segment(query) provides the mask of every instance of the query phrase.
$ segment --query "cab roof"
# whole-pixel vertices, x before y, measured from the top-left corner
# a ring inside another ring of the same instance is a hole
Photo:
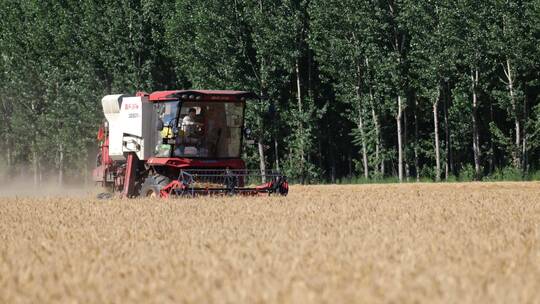
[[[244,101],[247,99],[254,99],[258,98],[257,94],[250,92],[244,91],[222,90],[169,90],[167,91],[158,91],[150,93],[142,92],[138,92],[136,96],[147,96],[150,102],[156,102],[174,100],[182,99],[183,100],[217,101]]]

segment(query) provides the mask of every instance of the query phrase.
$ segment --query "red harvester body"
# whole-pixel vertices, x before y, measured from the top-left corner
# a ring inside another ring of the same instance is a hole
[[[240,91],[176,90],[150,93],[139,92],[135,96],[121,95],[107,95],[101,100],[106,120],[99,130],[98,137],[100,148],[97,159],[97,165],[93,172],[94,181],[114,192],[120,192],[123,197],[152,196],[169,197],[173,196],[216,195],[240,194],[244,195],[275,194],[285,195],[289,192],[286,177],[276,172],[262,172],[246,169],[245,163],[240,157],[244,133],[244,119],[246,100],[259,99],[254,93]]]

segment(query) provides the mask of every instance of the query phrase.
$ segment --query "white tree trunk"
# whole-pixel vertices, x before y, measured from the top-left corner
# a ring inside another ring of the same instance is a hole
[[[303,108],[301,90],[301,81],[299,67],[299,60],[297,57],[296,62],[295,68],[296,72],[296,76],[297,94],[297,100],[299,112],[301,113],[303,112]]]
[[[84,165],[83,171],[84,181],[84,186],[86,187],[88,184],[88,177],[89,173],[88,168],[88,151],[86,151],[85,156],[86,154]]]
[[[302,95],[301,88],[301,82],[299,57],[298,59],[297,57],[295,66],[296,72],[297,97],[299,115],[302,115],[303,111]],[[300,133],[300,145],[299,152],[301,160],[300,168],[301,170],[301,175],[302,183],[304,183],[304,169],[305,155],[304,148],[303,127],[303,123],[304,122],[300,121],[299,129]]]
[[[410,172],[410,168],[407,155],[408,137],[408,127],[407,116],[405,110],[402,110],[402,156],[404,169],[404,173],[406,182],[409,182]]]
[[[397,130],[398,150],[398,177],[400,182],[404,181],[403,180],[403,165],[402,144],[402,128],[401,124],[402,116],[402,107],[401,96],[398,95],[397,100],[398,103],[396,119]]]
[[[371,88],[370,89],[369,96],[370,98],[371,114],[375,130],[376,143],[375,148],[375,157],[377,166],[376,167],[380,165],[381,174],[384,174],[383,170],[384,166],[383,164],[384,160],[380,156],[381,146],[380,148],[381,143],[380,136],[380,128],[378,119],[377,115],[375,111],[375,107],[373,94]]]
[[[41,160],[38,156],[38,166],[39,180],[39,184],[40,186],[43,182],[43,173]]]
[[[419,134],[418,113],[418,104],[416,96],[414,99],[415,100],[414,115],[415,132],[414,145],[414,153],[415,169],[416,181],[419,182],[420,180],[420,175],[419,154]]]
[[[448,105],[449,107],[448,100],[448,91],[446,91],[448,88],[446,84],[445,85],[445,91],[443,102],[444,123],[445,133],[446,152],[445,171],[445,180],[449,180],[450,172],[453,171],[452,161],[451,148],[450,132],[448,116]]]
[[[258,146],[259,158],[260,162],[259,163],[261,175],[262,176],[261,179],[262,183],[265,183],[266,181],[266,172],[265,159],[264,148],[262,140],[262,136],[258,141]]]
[[[514,78],[512,72],[511,63],[509,59],[506,59],[506,67],[504,70],[507,80],[507,84],[509,91],[510,98],[512,111],[512,115],[514,119],[514,125],[515,129],[514,131],[515,135],[515,139],[514,144],[515,146],[512,152],[512,158],[513,164],[515,168],[519,168],[521,165],[520,155],[519,155],[521,147],[521,130],[520,121],[518,115],[515,93],[514,88]]]
[[[280,169],[279,157],[278,148],[278,143],[277,139],[274,138],[274,144],[275,162],[276,170],[279,171]]]
[[[368,165],[367,148],[367,147],[364,128],[363,124],[363,120],[360,112],[358,115],[358,127],[360,131],[361,135],[362,147],[362,155],[364,171],[364,176],[367,180],[369,177],[369,169]]]
[[[32,156],[33,177],[34,187],[37,187],[39,184],[40,177],[39,176],[39,169],[37,152],[34,143],[33,147]]]
[[[384,175],[384,159],[380,158],[381,147],[380,128],[378,118],[375,109],[375,104],[374,97],[371,85],[367,85],[369,86],[369,96],[371,111],[372,120],[374,125],[375,131],[376,143],[375,148],[376,170],[380,168],[381,175]],[[365,63],[366,69],[369,73],[369,59],[365,56]]]
[[[435,148],[436,168],[435,172],[436,182],[440,181],[441,172],[440,157],[439,137],[438,122],[438,102],[439,96],[437,96],[437,97],[433,104],[433,108],[434,128],[434,134]]]
[[[479,80],[479,73],[478,69],[475,69],[471,76],[472,84],[473,101],[472,102],[472,115],[471,115],[473,131],[473,149],[475,168],[476,179],[480,179],[481,175],[481,165],[480,163],[481,159],[481,155],[479,133],[477,117],[477,113],[479,105],[477,93],[477,87]]]
[[[527,173],[528,171],[527,149],[527,131],[526,124],[528,120],[527,100],[525,97],[523,105],[523,114],[524,124],[522,140],[522,169],[524,173]]]
[[[360,88],[361,86],[361,68],[360,64],[357,64],[357,74],[358,82],[356,90],[357,104],[358,102],[357,108],[358,122],[357,126],[360,132],[361,138],[362,152],[362,156],[364,171],[364,175],[365,179],[369,179],[369,171],[367,151],[367,147],[366,138],[363,121],[363,111]]]
[[[9,138],[10,137],[6,136],[7,149],[6,153],[7,151],[7,172],[9,173],[11,172],[12,162],[12,154],[11,147],[10,143]]]
[[[59,186],[63,186],[64,176],[63,178],[64,172],[64,155],[63,146],[61,143],[59,146],[59,161],[58,166],[59,164],[58,178],[58,182]]]

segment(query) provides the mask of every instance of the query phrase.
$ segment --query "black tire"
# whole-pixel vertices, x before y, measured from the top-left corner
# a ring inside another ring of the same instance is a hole
[[[162,175],[151,175],[146,178],[141,187],[140,194],[141,197],[160,197],[160,192],[162,188],[169,184],[171,180],[167,177]]]

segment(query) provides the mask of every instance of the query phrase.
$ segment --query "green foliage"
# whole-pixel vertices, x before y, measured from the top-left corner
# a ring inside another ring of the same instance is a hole
[[[337,181],[338,184],[384,184],[395,183],[399,182],[398,178],[396,177],[377,177],[366,179],[362,176],[357,176],[359,177],[346,177],[342,178]]]
[[[475,178],[475,170],[472,164],[466,164],[461,168],[460,173],[458,177],[458,180],[462,182],[466,182],[473,181]]]
[[[488,181],[521,181],[525,180],[525,178],[522,171],[513,167],[505,167],[503,168],[498,168],[490,175],[488,176],[483,180]]]
[[[529,175],[528,180],[535,181],[540,181],[540,171],[536,171],[530,174]]]
[[[245,160],[252,169],[259,166],[261,156],[267,169],[279,166],[293,181],[308,183],[334,181],[360,183],[393,181],[397,172],[397,95],[403,98],[402,132],[405,164],[411,181],[416,174],[423,181],[434,180],[436,163],[434,119],[438,120],[439,150],[441,170],[448,165],[450,171],[441,180],[464,181],[474,179],[473,128],[472,116],[476,114],[481,153],[480,166],[485,180],[534,179],[540,167],[540,50],[537,39],[540,34],[540,4],[536,1],[419,1],[315,0],[262,1],[228,0],[192,1],[181,0],[113,1],[82,0],[44,1],[31,0],[15,1],[0,0],[0,144],[6,175],[34,165],[39,172],[66,171],[75,176],[84,170],[96,129],[102,118],[99,100],[104,94],[188,88],[231,89],[254,91],[267,99],[248,104],[246,124],[251,128],[257,144],[245,147]],[[364,148],[368,167],[368,179],[349,177],[364,174]],[[472,105],[473,92],[478,98],[477,108]],[[476,70],[479,76],[478,83],[470,79]],[[270,105],[276,113],[267,113]]]

